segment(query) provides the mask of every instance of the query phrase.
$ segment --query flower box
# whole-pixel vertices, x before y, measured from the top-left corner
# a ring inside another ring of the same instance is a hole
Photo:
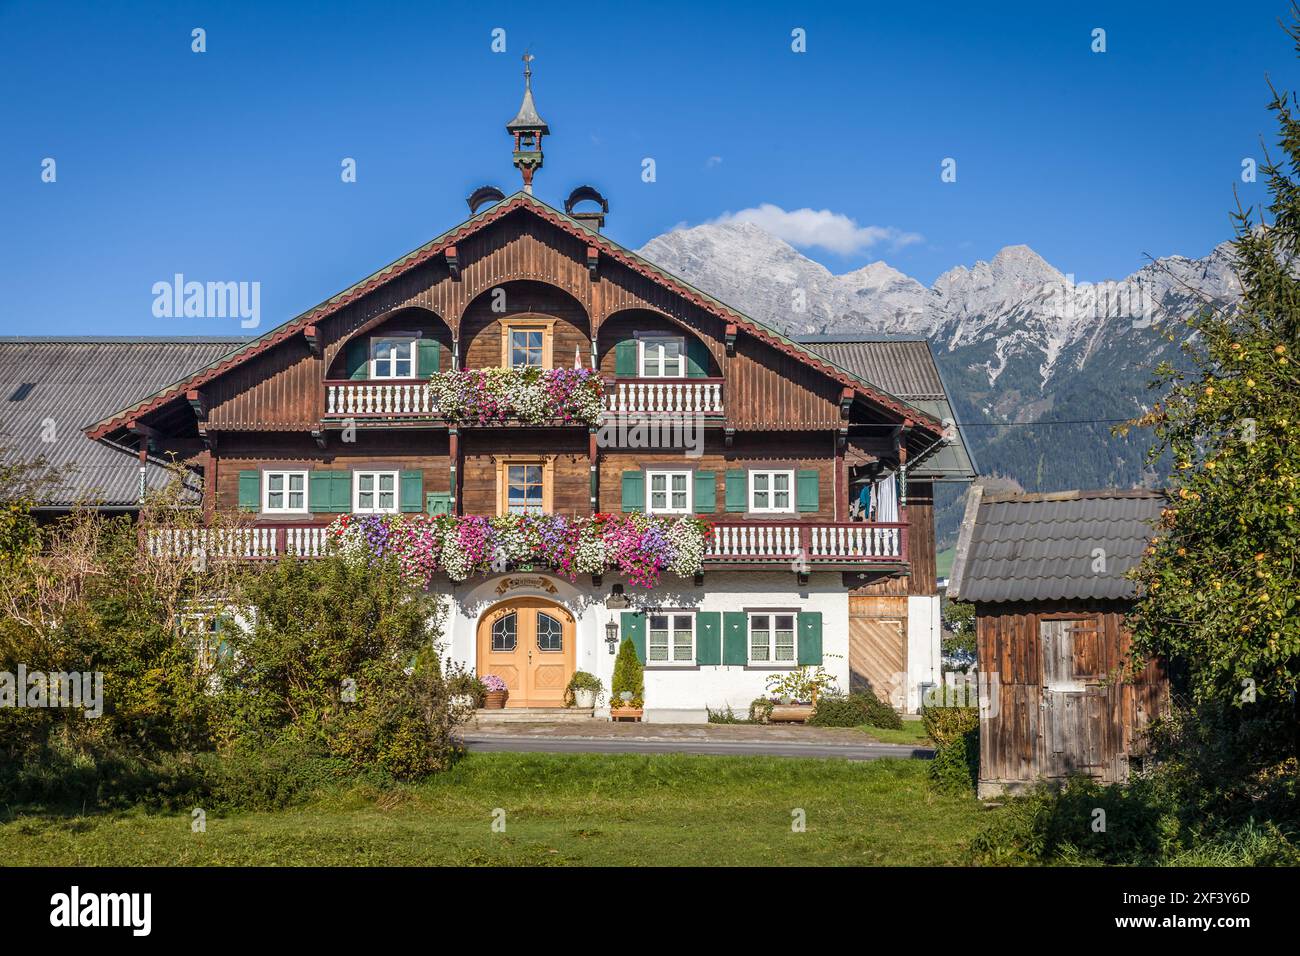
[[[785,704],[779,703],[773,705],[768,721],[772,723],[783,722],[807,722],[811,717],[816,706],[812,704]]]
[[[643,708],[619,707],[611,707],[611,720],[616,721],[640,721],[643,716]]]

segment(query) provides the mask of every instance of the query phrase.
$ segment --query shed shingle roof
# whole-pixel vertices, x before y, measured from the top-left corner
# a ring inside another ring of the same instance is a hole
[[[1136,594],[1134,582],[1126,575],[1136,565],[1155,530],[1155,522],[1167,500],[1162,493],[1142,490],[1071,491],[1051,494],[985,495],[977,485],[969,495],[948,594],[954,599],[983,602],[1091,599],[1132,599]]]
[[[0,337],[0,445],[9,446],[13,458],[30,461],[42,456],[55,468],[70,466],[63,483],[43,505],[47,507],[65,507],[80,501],[93,501],[105,506],[130,507],[138,503],[139,463],[133,455],[88,438],[82,430],[99,419],[193,373],[247,340],[233,337]],[[165,484],[166,471],[152,464],[146,474],[151,489]],[[34,386],[18,401],[9,400],[23,383]]]

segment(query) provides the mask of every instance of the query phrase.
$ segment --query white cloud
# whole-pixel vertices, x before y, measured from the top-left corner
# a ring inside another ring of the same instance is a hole
[[[713,155],[706,160],[705,167],[708,168],[712,168],[722,164],[723,160],[721,156]]]
[[[745,222],[754,224],[796,247],[819,247],[835,253],[847,255],[863,252],[881,243],[888,243],[895,249],[923,241],[921,234],[900,231],[896,228],[870,225],[862,226],[850,217],[827,210],[800,209],[788,211],[768,202],[758,206],[724,214],[712,222],[717,223]]]

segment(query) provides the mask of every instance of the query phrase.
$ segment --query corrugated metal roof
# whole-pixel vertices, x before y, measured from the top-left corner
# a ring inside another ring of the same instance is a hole
[[[912,401],[920,399],[937,400],[946,399],[945,391],[927,341],[921,338],[880,338],[833,336],[807,336],[796,339],[841,368],[905,400]]]
[[[1091,599],[1131,599],[1136,595],[1135,584],[1126,575],[1136,565],[1155,530],[1155,523],[1167,500],[1162,493],[1142,490],[1073,491],[1049,494],[994,495],[985,497],[978,486],[970,492],[948,596],[961,600],[990,602]]]
[[[0,342],[0,445],[12,446],[12,455],[27,461],[43,456],[55,468],[71,466],[65,483],[44,504],[48,507],[66,506],[82,500],[93,500],[105,506],[134,506],[139,494],[138,460],[130,454],[87,438],[82,429],[107,415],[189,375],[247,340],[229,337],[30,337],[1,337]],[[152,464],[147,475],[151,488],[164,484],[165,470]],[[9,400],[24,382],[33,386],[20,401]]]
[[[918,337],[803,336],[796,340],[851,374],[909,403],[947,425],[953,424],[948,440],[911,470],[915,477],[942,480],[969,480],[978,473],[967,442],[952,410],[943,381],[927,340]]]

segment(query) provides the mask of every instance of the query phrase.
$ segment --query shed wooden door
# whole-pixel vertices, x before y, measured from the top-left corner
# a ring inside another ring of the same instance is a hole
[[[866,596],[850,595],[849,600],[849,638],[850,692],[869,690],[882,700],[901,710],[905,703],[907,656],[906,622],[907,618],[907,598],[891,596]]]
[[[1100,682],[1100,634],[1096,619],[1052,619],[1040,621],[1039,630],[1043,674],[1042,685],[1044,770],[1048,776],[1063,776],[1071,772],[1102,776],[1108,759],[1106,740],[1108,694]]]
[[[563,707],[565,690],[574,670],[574,619],[565,608],[553,602],[538,598],[519,598],[494,606],[480,621],[478,637],[478,670],[481,675],[494,674],[504,680],[509,690],[508,707]]]

